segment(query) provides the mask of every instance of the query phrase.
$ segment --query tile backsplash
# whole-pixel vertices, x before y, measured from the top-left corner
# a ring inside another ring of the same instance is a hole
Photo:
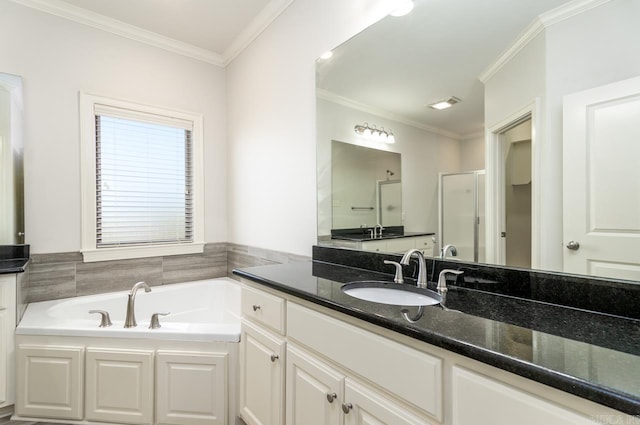
[[[183,255],[84,263],[80,252],[44,254],[33,254],[27,271],[28,277],[22,290],[22,297],[25,302],[35,302],[130,289],[133,284],[139,281],[144,281],[151,286],[229,276],[233,268],[247,267],[258,265],[310,260],[310,258],[276,251],[222,242],[206,244],[203,253]]]

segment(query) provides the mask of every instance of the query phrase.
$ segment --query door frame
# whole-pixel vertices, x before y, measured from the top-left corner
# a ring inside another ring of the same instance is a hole
[[[505,239],[501,237],[501,232],[505,231],[506,222],[505,203],[505,191],[504,142],[504,133],[527,119],[531,120],[532,176],[531,239],[531,268],[539,268],[540,261],[541,234],[540,229],[541,207],[541,197],[542,193],[540,184],[542,157],[542,133],[541,100],[537,96],[533,102],[509,115],[494,125],[485,130],[485,143],[486,197],[485,211],[486,229],[486,263],[504,265],[506,261],[506,248]]]

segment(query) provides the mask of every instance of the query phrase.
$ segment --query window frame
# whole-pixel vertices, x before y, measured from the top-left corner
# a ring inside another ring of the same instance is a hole
[[[81,251],[84,262],[89,262],[199,253],[204,252],[204,169],[203,116],[200,114],[105,97],[79,92],[80,114],[80,126],[81,194]],[[102,105],[131,112],[132,119],[137,113],[150,114],[193,122],[192,138],[193,194],[193,241],[176,244],[158,244],[97,248],[96,227],[96,174],[95,105]]]

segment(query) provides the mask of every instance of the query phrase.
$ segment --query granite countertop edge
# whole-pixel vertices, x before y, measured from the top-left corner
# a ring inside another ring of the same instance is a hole
[[[243,270],[233,269],[234,274],[252,281],[330,309],[365,321],[447,350],[532,380],[631,415],[640,415],[640,401],[631,395],[589,382],[585,380],[549,369],[484,348],[408,324],[402,327],[390,320],[344,304],[334,302],[330,300],[263,277]]]
[[[28,263],[30,259],[28,258],[19,258],[21,259],[0,260],[0,275],[7,274],[24,273],[26,269]],[[3,264],[6,261],[8,265]]]

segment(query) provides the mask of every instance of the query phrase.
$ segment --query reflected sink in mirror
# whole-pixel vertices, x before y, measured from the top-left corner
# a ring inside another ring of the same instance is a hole
[[[355,298],[368,301],[384,304],[406,306],[427,306],[440,304],[443,298],[437,293],[428,289],[405,284],[396,284],[391,282],[377,281],[360,281],[344,284],[341,289],[344,293]]]

